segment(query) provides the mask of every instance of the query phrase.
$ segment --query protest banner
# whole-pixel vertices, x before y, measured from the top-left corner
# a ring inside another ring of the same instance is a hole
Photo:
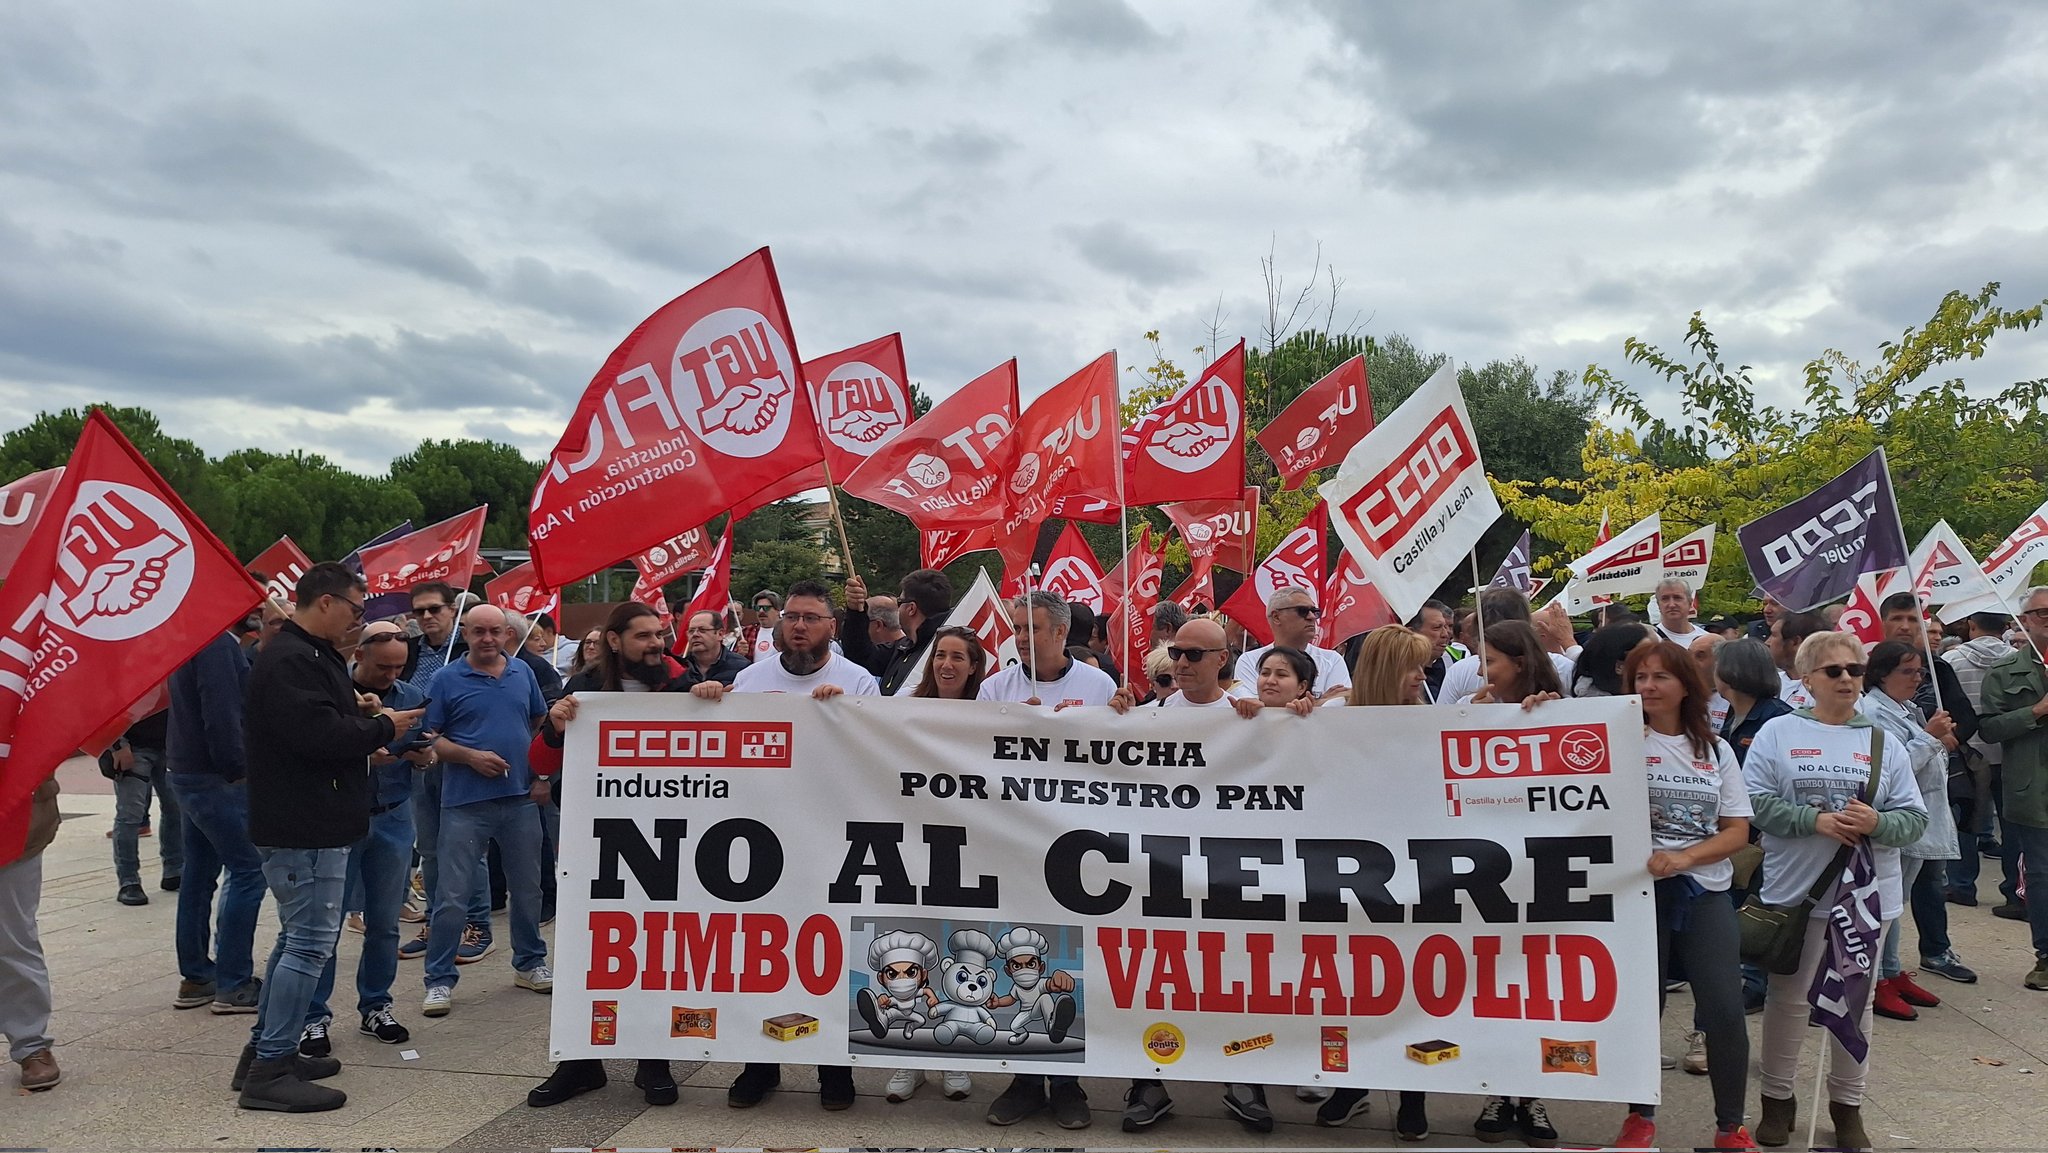
[[[1295,489],[1316,469],[1342,461],[1354,446],[1374,428],[1374,416],[1363,356],[1347,360],[1301,393],[1255,437],[1280,472],[1283,490]]]
[[[1861,574],[1906,566],[1909,556],[1882,447],[1812,492],[1775,511],[1740,526],[1736,532],[1751,571],[1761,590],[1792,611],[1808,611],[1852,593]]]
[[[678,694],[591,695],[567,732],[551,1056],[750,1061],[1311,1085],[1649,1102],[1659,1099],[1658,970],[1647,860],[1650,826],[1639,711],[1625,698],[1552,702],[1529,714],[1514,706],[1328,709],[1306,719],[1276,709],[1247,720],[1228,710],[1072,709],[909,699],[731,694],[717,704]]]
[[[1704,586],[1711,564],[1716,525],[1709,524],[1666,546],[1662,557],[1665,579],[1676,578],[1685,581],[1696,597]]]
[[[1911,589],[1924,608],[1937,608],[1990,595],[1993,588],[1982,568],[1945,519],[1939,519],[1912,552],[1907,568],[1912,580]]]
[[[1353,448],[1320,491],[1330,506],[1332,527],[1400,620],[1410,619],[1447,576],[1472,559],[1472,549],[1502,512],[1482,463],[1473,426],[1453,366],[1448,362]]]
[[[0,487],[0,581],[4,581],[47,504],[49,496],[62,476],[62,466],[29,474]]]
[[[286,534],[248,563],[248,571],[264,576],[266,595],[283,605],[291,606],[294,602],[297,583],[312,566],[313,562],[290,536]]]
[[[1978,612],[2012,613],[2021,607],[2031,574],[2041,562],[2048,559],[2048,503],[2044,503],[2012,532],[1983,562],[1982,569],[1989,588],[1977,596],[1949,603],[1947,615],[1952,619]]]
[[[1574,613],[1590,612],[1595,606],[1625,595],[1653,592],[1664,573],[1660,514],[1652,514],[1601,544],[1569,566],[1572,578],[1567,588],[1567,611]]]

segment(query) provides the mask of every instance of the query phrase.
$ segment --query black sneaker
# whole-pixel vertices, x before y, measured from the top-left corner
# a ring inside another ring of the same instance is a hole
[[[1072,1130],[1086,1128],[1092,1124],[1092,1111],[1089,1106],[1087,1096],[1077,1080],[1069,1078],[1054,1078],[1051,1084],[1048,1097],[1055,1122],[1062,1128]]]
[[[1264,1086],[1242,1083],[1227,1083],[1222,1099],[1227,1110],[1233,1115],[1250,1131],[1258,1133],[1270,1133],[1274,1127],[1274,1118],[1266,1102]]]
[[[1172,1112],[1173,1102],[1162,1084],[1157,1081],[1140,1080],[1133,1081],[1126,1095],[1126,1103],[1122,1118],[1122,1127],[1125,1132],[1138,1132],[1149,1128]]]
[[[1517,1112],[1515,1105],[1504,1097],[1495,1096],[1487,1099],[1473,1126],[1474,1135],[1481,1140],[1491,1143],[1503,1140],[1516,1122]]]
[[[1993,914],[1999,918],[2022,921],[2027,920],[2027,907],[2025,901],[2009,900],[1993,908]]]
[[[409,1040],[409,1031],[395,1019],[387,1004],[363,1015],[359,1028],[360,1033],[371,1036],[386,1044],[399,1044]]]
[[[842,1111],[851,1107],[857,1098],[850,1067],[819,1066],[818,1070],[820,1106],[827,1111]]]
[[[601,1088],[608,1082],[601,1061],[591,1059],[561,1061],[547,1079],[529,1091],[526,1104],[533,1108],[545,1108],[560,1104],[581,1094]]]
[[[329,1032],[331,1018],[323,1017],[310,1022],[303,1028],[299,1046],[299,1054],[308,1057],[325,1057],[330,1055],[332,1047]]]
[[[649,1105],[666,1106],[675,1104],[679,1096],[679,1091],[667,1061],[663,1059],[642,1059],[637,1062],[634,1084],[643,1091],[644,1098]]]
[[[181,885],[181,874],[160,877],[160,890],[166,892],[175,892],[179,890]]]
[[[1558,1134],[1548,1117],[1546,1108],[1541,1100],[1524,1098],[1516,1112],[1516,1119],[1524,1142],[1532,1145],[1547,1146],[1556,1143]]]
[[[149,897],[139,883],[128,883],[120,886],[117,895],[117,901],[124,906],[147,906],[150,902]]]
[[[780,1077],[778,1064],[760,1063],[748,1063],[728,1089],[728,1105],[735,1108],[749,1108],[759,1104],[766,1094],[779,1086]]]
[[[1047,1095],[1044,1076],[1037,1074],[1021,1074],[1014,1077],[1010,1084],[989,1106],[985,1117],[988,1123],[999,1126],[1013,1125],[1037,1113],[1047,1105]]]
[[[1428,1139],[1429,1133],[1426,1111],[1426,1094],[1418,1091],[1400,1091],[1397,1112],[1396,1133],[1400,1140],[1418,1142]]]
[[[1315,1117],[1315,1124],[1322,1127],[1338,1127],[1369,1111],[1370,1101],[1370,1090],[1349,1087],[1336,1089],[1333,1094],[1318,1107]]]

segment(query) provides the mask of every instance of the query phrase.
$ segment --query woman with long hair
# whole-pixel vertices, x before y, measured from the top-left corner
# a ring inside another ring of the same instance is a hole
[[[1385,625],[1370,632],[1361,644],[1348,694],[1329,703],[1353,706],[1424,705],[1425,666],[1434,658],[1434,644],[1426,637],[1400,625]],[[1338,1127],[1369,1109],[1371,1090],[1360,1088],[1339,1088],[1317,1109],[1316,1124],[1326,1127]],[[1429,1137],[1425,1092],[1402,1090],[1398,1095],[1396,1134],[1401,1140],[1420,1142]]]
[[[1676,959],[1689,979],[1696,1006],[1695,1025],[1704,1033],[1716,1123],[1711,1149],[1748,1149],[1752,1143],[1742,1119],[1749,1049],[1740,979],[1740,934],[1734,906],[1727,896],[1734,876],[1729,857],[1747,843],[1752,807],[1743,773],[1730,746],[1713,732],[1708,713],[1709,690],[1687,650],[1670,641],[1659,641],[1633,649],[1623,668],[1620,682],[1640,697],[1644,721],[1644,771],[1649,785],[1652,852],[1646,867],[1654,879],[1660,991]],[[1647,1148],[1655,1143],[1654,1104],[1631,1104],[1615,1146]]]
[[[910,696],[926,698],[974,700],[987,671],[987,654],[974,630],[964,626],[947,626],[934,631],[931,651],[922,678]]]
[[[1928,821],[1905,746],[1859,713],[1866,669],[1862,642],[1850,634],[1822,630],[1806,637],[1796,650],[1795,665],[1813,706],[1765,724],[1751,746],[1744,767],[1764,851],[1759,899],[1772,905],[1797,906],[1821,883],[1804,935],[1795,973],[1770,975],[1763,1017],[1759,1069],[1761,1108],[1756,1137],[1762,1146],[1784,1146],[1797,1116],[1795,1083],[1811,1010],[1808,998],[1818,964],[1829,951],[1827,930],[1840,881],[1823,881],[1831,869],[1839,871],[1838,852],[1870,851],[1881,923],[1867,944],[1874,948],[1903,905],[1899,849],[1919,839]],[[1853,1058],[1831,1032],[1821,1031],[1827,1052],[1827,1090],[1836,1148],[1870,1148],[1861,1112],[1870,1057]],[[1844,1009],[1859,1018],[1861,1034],[1874,1045],[1872,997],[1862,995]]]
[[[1594,632],[1587,640],[1576,660],[1570,696],[1579,697],[1616,696],[1628,691],[1624,687],[1623,664],[1635,650],[1655,638],[1649,627],[1641,622],[1629,622],[1605,626]]]
[[[1483,669],[1486,682],[1477,692],[1461,699],[1459,703],[1534,703],[1539,696],[1562,697],[1564,690],[1555,667],[1532,626],[1525,622],[1510,620],[1487,626],[1485,632]]]
[[[579,643],[576,656],[568,675],[572,677],[585,671],[598,662],[604,650],[603,630],[601,626],[588,631]]]

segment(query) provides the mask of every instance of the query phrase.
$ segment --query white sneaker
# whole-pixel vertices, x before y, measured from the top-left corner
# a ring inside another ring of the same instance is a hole
[[[528,970],[515,972],[515,985],[543,994],[552,993],[552,972],[544,962]]]
[[[1306,1102],[1320,1102],[1328,1099],[1333,1095],[1333,1091],[1330,1087],[1316,1086],[1296,1086],[1295,1091],[1296,1099]]]
[[[1704,1033],[1698,1030],[1687,1031],[1687,1050],[1679,1063],[1686,1073],[1697,1075],[1705,1075],[1709,1072]]]
[[[946,1071],[943,1075],[943,1095],[949,1100],[960,1100],[970,1096],[972,1089],[972,1081],[970,1073],[963,1071]]]
[[[448,1015],[453,1001],[453,990],[451,986],[439,985],[428,988],[422,1002],[422,1015],[429,1017],[442,1017]]]
[[[887,1083],[885,1095],[886,1100],[892,1103],[901,1103],[907,1101],[912,1097],[922,1078],[921,1070],[910,1069],[898,1069],[892,1075]]]

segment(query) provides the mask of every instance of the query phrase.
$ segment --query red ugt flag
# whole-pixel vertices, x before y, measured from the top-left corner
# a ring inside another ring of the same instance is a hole
[[[803,392],[799,360],[771,257],[765,247],[672,301],[641,323],[610,355],[586,389],[534,492],[529,529],[536,569],[550,587],[560,587],[710,518],[818,459],[820,451],[814,414]]]
[[[1258,432],[1255,438],[1280,470],[1283,490],[1298,487],[1308,474],[1324,466],[1341,462],[1353,447],[1374,428],[1374,418],[1363,357],[1352,357],[1298,396],[1268,426]]]
[[[1142,685],[1145,680],[1144,662],[1152,647],[1153,609],[1159,602],[1163,572],[1163,555],[1152,551],[1148,523],[1141,530],[1140,538],[1118,568],[1129,575],[1127,588],[1122,592],[1109,633],[1115,659],[1127,685]]]
[[[1116,499],[1119,485],[1116,426],[1118,409],[1115,353],[1106,353],[1036,399],[1018,422],[1014,435],[1015,463],[1007,477],[1008,501],[1003,532],[1014,535],[1046,521],[1057,498]]]
[[[921,529],[969,529],[1001,521],[1017,458],[1017,438],[1013,435],[1018,413],[1016,363],[1014,359],[997,366],[933,407],[925,416],[882,446],[839,484],[846,492],[905,514]]]
[[[733,528],[729,522],[713,553],[695,593],[686,608],[684,615],[685,622],[698,611],[714,612],[723,622],[730,599],[730,557]],[[652,604],[663,616],[669,615],[664,603],[657,585],[652,591],[652,600],[642,602]],[[636,584],[635,599],[640,599],[640,588]]]
[[[1123,459],[1126,472],[1125,503],[1133,506],[1202,499],[1234,500],[1244,481],[1244,341],[1240,342],[1164,403],[1139,417],[1122,435]]]
[[[31,794],[89,735],[162,683],[177,667],[248,612],[264,595],[235,558],[149,466],[104,414],[92,412],[62,478],[50,494],[49,507],[24,547],[0,595],[0,865],[17,859],[25,846]]]
[[[632,560],[646,582],[662,587],[688,571],[699,569],[709,562],[714,547],[701,526],[676,535],[635,556]]]
[[[541,584],[530,561],[517,566],[485,584],[485,596],[490,603],[502,609],[532,615],[558,612],[560,602],[559,593],[548,589]]]
[[[266,593],[273,599],[287,605],[293,604],[297,582],[310,570],[313,562],[287,534],[261,553],[248,564],[248,569],[267,578]]]
[[[1262,646],[1274,643],[1265,605],[1273,594],[1286,586],[1307,588],[1320,606],[1326,575],[1328,503],[1319,501],[1296,529],[1283,538],[1219,610],[1241,623],[1248,635],[1257,639]]]
[[[1104,608],[1104,573],[1092,550],[1075,525],[1071,522],[1066,524],[1049,555],[1037,587],[1057,595],[1064,601],[1082,603],[1098,613]],[[1023,595],[1024,590],[1020,572],[1006,570],[1006,594],[1013,596]]]
[[[845,478],[878,449],[909,426],[914,416],[900,334],[892,334],[803,363],[803,371],[817,418],[825,461],[835,478]]]
[[[0,488],[0,581],[4,581],[48,504],[50,497],[64,470],[60,467],[40,471],[18,479]]]
[[[921,551],[921,562],[925,568],[942,569],[967,554],[993,547],[993,535],[987,527],[963,530],[941,529],[924,529],[920,531]]]
[[[424,583],[442,581],[460,589],[467,588],[476,570],[488,506],[481,506],[390,542],[362,549],[361,561],[371,597],[405,591]]]

